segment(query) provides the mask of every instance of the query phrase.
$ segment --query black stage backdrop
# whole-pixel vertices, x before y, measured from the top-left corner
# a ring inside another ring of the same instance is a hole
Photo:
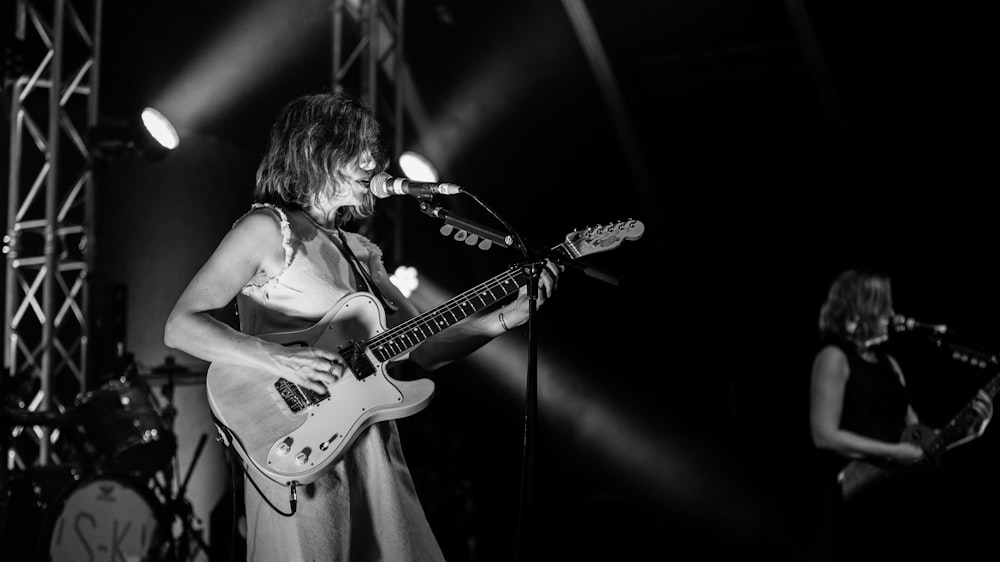
[[[537,559],[705,559],[752,552],[771,560],[801,560],[809,521],[807,393],[818,311],[832,277],[848,267],[877,267],[892,274],[898,312],[951,327],[956,341],[992,355],[998,345],[994,204],[988,190],[997,181],[987,148],[996,120],[988,78],[994,37],[981,9],[890,3],[708,2],[440,2],[409,2],[407,48],[414,111],[405,146],[432,154],[442,178],[474,192],[526,238],[549,247],[576,229],[630,218],[643,221],[644,236],[584,261],[619,280],[617,285],[570,270],[538,316],[539,410],[532,507]],[[127,343],[145,372],[172,359],[198,373],[205,365],[162,346],[163,321],[186,282],[247,205],[268,125],[284,100],[329,85],[329,6],[319,0],[280,10],[267,2],[107,4],[102,103],[108,113],[159,101],[183,117],[180,149],[159,164],[124,156],[112,165],[100,190],[99,279],[127,287]],[[512,560],[517,539],[528,350],[526,330],[514,330],[472,357],[432,374],[439,392],[430,409],[399,423],[416,484],[450,561]],[[463,291],[522,259],[502,247],[484,251],[439,235],[440,222],[418,211],[416,199],[381,200],[373,236],[387,246],[386,265],[415,265],[436,299]],[[992,426],[981,440],[949,455],[943,466],[951,500],[931,507],[931,529],[972,531],[948,546],[958,552],[995,552],[976,535],[996,525],[997,429]],[[908,375],[917,408],[930,424],[943,424],[996,372],[957,362],[939,343],[914,335],[892,342]],[[566,8],[586,6],[615,82],[601,82],[577,36]],[[498,229],[499,225],[468,197],[436,202],[463,216]]]

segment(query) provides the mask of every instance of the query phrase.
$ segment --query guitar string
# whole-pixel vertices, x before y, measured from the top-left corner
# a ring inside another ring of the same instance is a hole
[[[431,326],[431,317],[441,316],[448,311],[462,308],[457,302],[470,299],[472,295],[477,295],[484,291],[490,292],[491,288],[498,287],[502,288],[504,283],[512,281],[519,270],[512,269],[473,288],[438,306],[424,314],[409,320],[390,330],[371,338],[368,343],[368,347],[374,351],[376,348],[380,350],[397,338],[402,338],[406,332],[416,325],[424,325]],[[315,405],[330,396],[326,394],[321,394],[295,383],[289,382],[297,393],[300,400],[308,406]],[[353,356],[353,347],[342,348],[340,352],[347,363]],[[428,320],[418,320],[419,318],[427,316]],[[498,302],[500,298],[495,298],[492,304]],[[504,296],[511,294],[507,292]]]
[[[519,266],[513,266],[507,271],[464,292],[420,315],[404,322],[390,330],[369,338],[369,348],[380,347],[389,343],[383,340],[393,340],[403,337],[404,333],[419,325],[430,325],[432,317],[439,317],[453,310],[463,310],[462,304],[469,301],[473,295],[478,295],[484,292],[492,292],[492,289],[498,287],[502,288],[504,284],[512,280],[519,275],[523,275],[523,269]],[[566,251],[567,242],[563,242],[552,249]],[[510,295],[513,291],[494,299],[487,307]],[[426,316],[427,320],[420,320]],[[570,252],[566,253],[572,256]]]
[[[419,326],[438,327],[433,323],[433,318],[441,317],[450,312],[455,317],[454,309],[464,311],[463,304],[484,293],[489,293],[494,300],[483,308],[496,303],[515,291],[510,291],[497,298],[492,295],[493,289],[504,288],[505,284],[525,274],[520,266],[513,266],[505,272],[465,291],[421,315],[410,319],[387,331],[368,339],[368,349],[381,349],[398,339],[402,339],[411,329],[420,331],[421,335],[428,337]],[[288,380],[308,407],[314,405],[329,397],[329,394],[321,394]],[[353,357],[353,348],[347,347],[340,351],[346,362]],[[572,253],[567,251],[568,242],[563,242],[553,248],[553,250],[561,249],[572,257]],[[520,288],[522,284],[518,283],[516,289]],[[408,345],[404,350],[413,346]],[[438,333],[432,331],[431,335]]]
[[[420,326],[436,327],[437,323],[433,319],[449,313],[455,316],[454,310],[464,311],[465,303],[478,296],[482,302],[486,302],[486,292],[493,301],[485,306],[494,304],[512,292],[508,292],[497,298],[492,292],[515,279],[519,272],[512,270],[508,272],[481,284],[459,295],[421,315],[402,323],[391,330],[378,334],[369,340],[369,347],[380,347],[389,340],[400,338],[412,329],[420,329]]]

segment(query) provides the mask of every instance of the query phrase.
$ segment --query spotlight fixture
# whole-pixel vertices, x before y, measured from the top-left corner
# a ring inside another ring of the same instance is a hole
[[[126,119],[104,118],[91,131],[91,149],[96,156],[108,158],[118,156],[124,152],[130,151],[134,152],[146,160],[153,162],[162,160],[179,145],[179,137],[176,130],[167,118],[154,108],[145,107],[137,117]]]
[[[168,152],[174,150],[179,144],[179,138],[175,129],[168,119],[161,113],[155,109],[150,107],[145,107],[141,113],[141,119],[145,133],[155,142],[159,149]]]

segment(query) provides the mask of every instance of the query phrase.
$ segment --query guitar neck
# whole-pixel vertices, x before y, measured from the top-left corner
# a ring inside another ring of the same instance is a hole
[[[367,343],[368,348],[379,362],[384,362],[405,352],[432,336],[468,317],[493,305],[516,292],[529,281],[528,266],[517,265],[498,275],[401,324],[370,339]],[[557,246],[553,249],[572,255],[566,243]]]
[[[978,415],[971,400],[964,408],[944,426],[940,430],[931,444],[926,449],[928,453],[936,453],[955,440],[962,437],[970,424]],[[980,389],[992,399],[1000,390],[1000,375],[996,375]]]

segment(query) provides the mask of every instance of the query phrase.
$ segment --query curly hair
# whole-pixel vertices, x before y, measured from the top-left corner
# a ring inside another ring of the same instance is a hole
[[[878,333],[879,319],[893,312],[891,281],[888,275],[865,270],[849,269],[840,274],[831,285],[826,300],[820,309],[819,326],[820,335],[824,337],[830,336],[859,343],[873,337]]]
[[[267,151],[258,168],[253,199],[255,203],[270,203],[297,209],[313,206],[323,198],[337,195],[347,187],[348,177],[342,172],[346,167],[359,163],[362,158],[371,158],[375,164],[374,173],[384,171],[389,164],[381,141],[380,126],[369,107],[347,96],[337,93],[316,93],[304,95],[292,100],[283,107],[271,129]],[[360,207],[347,207],[343,215],[337,217],[338,225],[353,219],[371,216],[374,212],[374,198],[370,195]],[[333,194],[327,192],[327,185],[333,185]]]

